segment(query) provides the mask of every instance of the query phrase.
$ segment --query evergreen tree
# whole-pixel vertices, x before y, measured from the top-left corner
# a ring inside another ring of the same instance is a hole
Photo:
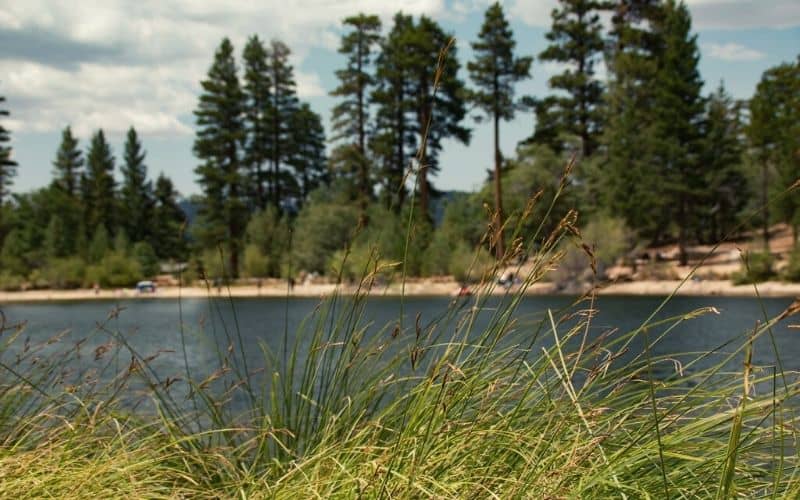
[[[377,106],[376,117],[376,132],[370,141],[370,147],[380,166],[379,176],[381,187],[381,193],[385,204],[399,213],[404,203],[407,192],[404,181],[405,177],[406,162],[413,157],[416,148],[417,130],[416,123],[408,115],[413,109],[411,75],[406,62],[406,46],[414,29],[412,17],[398,12],[394,17],[393,27],[381,46],[381,50],[376,60],[376,87],[371,96],[372,102]]]
[[[338,156],[343,159],[341,169],[356,174],[357,192],[362,221],[365,221],[367,205],[372,196],[372,184],[366,152],[368,124],[370,116],[369,103],[369,90],[375,83],[375,79],[369,70],[372,62],[373,49],[380,41],[381,22],[377,16],[361,14],[344,19],[344,25],[353,29],[342,37],[339,52],[347,57],[347,67],[335,72],[341,84],[330,94],[343,100],[333,108],[332,117],[334,135],[333,140],[347,141],[342,147],[354,150],[347,153],[341,151]]]
[[[99,225],[95,231],[88,249],[88,258],[90,263],[97,263],[101,261],[109,250],[110,249],[109,234],[104,225]]]
[[[617,3],[612,19],[610,51],[608,58],[610,76],[603,141],[607,151],[606,159],[597,171],[603,205],[613,214],[623,217],[630,228],[638,232],[640,236],[655,242],[661,238],[669,222],[669,205],[659,174],[653,167],[658,164],[655,158],[656,125],[655,99],[656,75],[663,45],[659,33],[654,29],[663,13],[658,0],[622,0]]]
[[[707,102],[702,134],[702,155],[700,163],[703,167],[705,187],[699,212],[703,219],[700,227],[708,229],[708,240],[715,243],[727,235],[736,227],[740,213],[744,208],[749,196],[747,182],[742,171],[741,159],[743,150],[742,143],[742,126],[740,120],[740,107],[725,91],[721,82],[719,87],[710,97]]]
[[[293,69],[289,63],[290,49],[281,41],[273,40],[268,51],[268,60],[271,88],[272,103],[270,107],[269,127],[272,149],[270,157],[272,172],[270,182],[272,190],[270,196],[276,209],[280,212],[286,191],[290,191],[291,177],[289,172],[281,166],[287,164],[291,151],[292,134],[291,127],[291,122],[298,105]]]
[[[494,132],[494,197],[495,219],[493,223],[496,231],[496,252],[499,259],[504,253],[504,247],[502,227],[504,218],[503,214],[501,184],[502,154],[500,150],[500,120],[512,120],[518,105],[514,99],[514,85],[519,81],[530,77],[531,57],[515,58],[514,51],[516,44],[511,29],[499,3],[495,3],[487,9],[478,41],[471,44],[475,54],[475,61],[469,62],[467,66],[471,79],[479,89],[471,95],[475,104],[493,120]]]
[[[16,175],[17,163],[13,160],[11,147],[6,144],[10,142],[10,132],[0,124],[0,211],[4,205],[4,199],[9,193],[8,189],[12,184],[12,178]],[[8,116],[9,112],[2,108],[2,103],[5,102],[5,97],[0,96],[0,117]],[[2,221],[0,218],[0,225]]]
[[[550,44],[538,57],[543,61],[551,61],[568,65],[567,69],[549,79],[549,87],[564,94],[553,99],[557,107],[553,112],[559,115],[561,125],[566,132],[580,137],[583,157],[588,158],[597,147],[602,127],[602,115],[601,104],[604,86],[595,77],[595,66],[604,49],[599,11],[607,9],[609,2],[594,0],[560,0],[559,7],[552,11],[552,26],[546,37]]]
[[[144,241],[148,238],[152,221],[152,184],[147,178],[147,168],[144,163],[145,155],[135,129],[131,127],[128,132],[125,145],[124,162],[122,167],[123,181],[121,192],[121,206],[120,221],[122,227],[133,242]]]
[[[243,93],[239,84],[233,46],[225,37],[215,53],[214,60],[206,79],[201,82],[203,90],[196,110],[197,130],[193,153],[203,162],[196,169],[204,194],[200,214],[202,218],[199,231],[199,236],[203,244],[212,247],[223,243],[227,244],[230,277],[238,276],[238,261],[247,218],[247,211],[244,199],[245,191],[241,165],[242,147],[245,137],[243,118]]]
[[[71,198],[78,197],[78,192],[81,172],[84,164],[82,153],[78,147],[78,140],[72,134],[70,126],[67,126],[62,132],[62,138],[54,163],[54,184],[57,186]]]
[[[268,194],[270,190],[268,174],[264,169],[266,163],[271,157],[273,136],[270,132],[270,124],[272,101],[272,86],[268,54],[261,40],[256,36],[251,36],[243,52],[244,70],[245,111],[244,120],[246,132],[246,142],[244,152],[245,162],[249,170],[251,205],[259,209],[264,209],[267,203]]]
[[[418,177],[420,212],[426,218],[430,218],[430,199],[433,189],[429,179],[439,171],[438,157],[444,139],[454,139],[464,144],[469,144],[472,132],[461,124],[466,114],[465,89],[463,81],[458,78],[460,65],[452,35],[448,34],[433,20],[426,16],[421,16],[406,47],[408,57],[407,61],[413,84],[414,98],[413,104],[417,123],[417,128],[420,132],[420,149],[418,153],[419,173]],[[449,45],[449,51],[444,52]]]
[[[290,126],[292,137],[290,155],[287,163],[293,168],[296,187],[294,191],[301,202],[307,199],[310,192],[328,180],[328,168],[325,153],[325,134],[320,115],[312,111],[308,103],[303,103],[293,116]]]
[[[115,227],[116,216],[115,203],[115,182],[113,174],[115,160],[102,130],[98,130],[92,137],[86,159],[87,168],[82,183],[82,189],[84,196],[83,203],[87,225],[90,230],[95,229],[102,225],[108,233],[112,234]]]
[[[771,68],[764,72],[749,105],[750,115],[750,122],[747,128],[747,134],[755,162],[760,168],[761,185],[759,187],[762,210],[762,228],[765,251],[769,249],[769,226],[770,222],[769,197],[770,185],[774,183],[778,202],[777,208],[780,218],[791,224],[794,229],[795,242],[797,242],[797,228],[800,223],[800,193],[796,190],[785,195],[782,192],[796,180],[800,169],[800,145],[798,137],[800,130],[800,96],[800,58],[796,64],[784,64]]]
[[[667,0],[663,25],[659,26],[663,37],[663,50],[655,82],[655,97],[656,139],[655,158],[660,172],[659,176],[670,208],[669,214],[677,225],[680,265],[687,265],[688,257],[686,251],[689,234],[696,220],[692,217],[696,202],[703,189],[703,171],[700,163],[699,136],[705,105],[701,92],[703,84],[698,71],[699,53],[695,35],[691,34],[691,17],[685,3]]]
[[[186,248],[184,234],[184,229],[186,218],[177,201],[177,194],[170,179],[162,173],[157,177],[154,193],[155,203],[153,213],[154,224],[151,239],[151,245],[158,257],[162,259],[180,259],[185,256]]]
[[[57,213],[51,217],[45,232],[44,245],[45,256],[49,259],[57,258],[66,256],[70,254],[70,250],[65,244],[67,240],[65,226],[62,219]]]

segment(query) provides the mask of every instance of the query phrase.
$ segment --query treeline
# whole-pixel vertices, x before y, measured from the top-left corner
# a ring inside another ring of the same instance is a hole
[[[221,41],[205,80],[196,110],[195,169],[201,190],[198,218],[178,241],[167,244],[166,234],[147,228],[140,198],[97,181],[76,180],[83,207],[74,220],[59,209],[60,223],[39,217],[43,227],[74,224],[68,232],[94,240],[99,229],[150,245],[159,259],[191,259],[191,268],[208,276],[287,276],[301,270],[352,277],[362,274],[372,263],[391,273],[392,263],[404,260],[408,274],[455,274],[462,279],[478,248],[478,261],[487,263],[517,247],[502,228],[513,227],[544,237],[551,226],[538,227],[546,213],[555,222],[570,208],[579,211],[583,227],[614,251],[601,251],[608,263],[644,244],[678,243],[682,264],[690,259],[686,248],[692,243],[714,243],[741,230],[760,227],[767,242],[771,222],[787,222],[796,230],[800,224],[800,193],[786,191],[800,173],[800,59],[767,70],[750,101],[732,100],[721,83],[710,95],[703,95],[697,43],[686,4],[670,0],[562,0],[553,11],[546,50],[533,56],[518,46],[501,5],[491,5],[472,44],[473,56],[463,70],[456,42],[435,20],[398,13],[385,30],[378,16],[361,14],[345,19],[339,51],[347,62],[337,73],[331,135],[327,139],[320,116],[298,98],[287,45],[251,36],[239,55],[228,39]],[[446,138],[468,144],[472,135],[468,112],[491,122],[495,150],[482,161],[492,164],[485,187],[477,193],[443,197],[433,184]],[[533,112],[537,121],[532,133],[509,158],[499,150],[501,124],[521,112]],[[550,95],[515,97],[515,84],[529,77],[534,56],[565,68],[549,79]],[[65,243],[62,254],[80,253],[78,243]],[[13,201],[5,211],[22,213],[23,201]],[[605,11],[612,15],[606,32],[599,18]],[[578,165],[565,176],[564,167],[574,155]],[[604,63],[608,76],[601,80],[596,71]],[[176,214],[168,226],[172,235],[180,217]],[[602,233],[616,235],[616,242],[603,242]],[[25,231],[11,222],[3,227]],[[0,189],[9,177],[0,174]]]
[[[154,182],[148,178],[144,152],[136,132],[132,127],[127,134],[121,166],[122,183],[118,185],[114,175],[117,162],[102,130],[98,130],[91,138],[85,155],[70,127],[66,127],[53,162],[53,178],[49,186],[26,194],[14,194],[12,199],[2,205],[0,213],[0,233],[3,243],[0,252],[0,286],[13,289],[24,286],[69,288],[99,284],[106,286],[127,286],[144,277],[159,274],[159,262],[180,262],[187,258],[188,245],[183,233],[185,215],[178,205],[177,194],[170,179],[161,173]],[[4,174],[7,186],[16,165],[6,160]]]

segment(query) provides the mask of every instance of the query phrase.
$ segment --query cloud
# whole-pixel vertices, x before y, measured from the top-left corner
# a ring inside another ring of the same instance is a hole
[[[800,3],[796,0],[685,0],[691,12],[695,29],[735,29],[758,28],[780,28],[800,26]],[[512,0],[509,11],[513,18],[517,18],[530,26],[547,27],[551,26],[551,12],[558,4],[557,0]]]
[[[760,28],[784,28],[796,26],[800,26],[800,3],[796,0],[685,0],[692,14],[694,27],[704,29],[737,29]]]
[[[22,2],[6,2],[0,12],[0,92],[7,97],[13,112],[15,131],[57,131],[69,123],[81,137],[100,127],[112,134],[124,132],[131,124],[144,134],[159,135],[191,134],[193,124],[192,112],[216,47],[224,36],[229,36],[240,53],[249,34],[258,34],[264,41],[279,37],[292,48],[298,94],[305,98],[326,95],[320,76],[302,64],[312,48],[336,49],[342,19],[360,11],[378,14],[388,25],[398,5],[382,0],[271,0],[256,2],[249,0],[177,0],[169,2],[158,0],[108,0],[99,3],[91,1],[26,0]],[[406,13],[439,16],[445,12],[445,0],[406,0],[402,8]]]
[[[722,44],[714,43],[702,44],[703,49],[711,58],[720,59],[726,61],[753,61],[763,59],[767,55],[761,52],[736,43],[728,43]]]

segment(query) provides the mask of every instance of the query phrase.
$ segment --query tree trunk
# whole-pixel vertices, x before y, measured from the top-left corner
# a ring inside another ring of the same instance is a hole
[[[685,267],[688,263],[688,256],[686,248],[687,239],[686,203],[685,196],[681,195],[679,202],[679,214],[678,218],[679,230],[679,236],[678,240],[679,250],[679,264]]]
[[[769,218],[768,195],[768,165],[765,161],[762,166],[762,197],[763,219],[763,236],[764,250],[767,254],[770,251],[769,246]]]
[[[496,245],[495,243],[496,256],[498,260],[502,259],[505,253],[504,243],[503,226],[502,187],[501,186],[501,167],[502,160],[499,145],[499,115],[495,111],[494,116],[494,188],[495,214],[495,220],[494,222],[496,234]]]

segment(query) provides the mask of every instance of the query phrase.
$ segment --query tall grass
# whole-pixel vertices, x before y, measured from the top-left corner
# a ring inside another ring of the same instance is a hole
[[[798,304],[739,333],[709,352],[658,354],[656,347],[685,322],[717,311],[707,308],[656,321],[655,314],[633,331],[599,330],[592,324],[597,312],[594,294],[579,298],[566,310],[550,311],[536,322],[522,322],[517,310],[527,289],[560,262],[564,239],[579,238],[576,213],[570,211],[550,234],[522,234],[522,222],[506,232],[512,236],[507,262],[520,254],[530,255],[520,290],[492,299],[498,268],[488,271],[472,297],[455,299],[441,315],[426,323],[403,307],[395,322],[374,326],[366,310],[369,291],[382,271],[380,255],[373,252],[354,296],[330,295],[274,350],[262,343],[260,361],[255,367],[240,334],[233,301],[209,299],[209,314],[221,319],[229,309],[234,319],[211,332],[217,359],[213,368],[190,366],[186,351],[190,338],[181,326],[180,376],[164,377],[150,355],[137,351],[126,334],[114,329],[115,310],[84,340],[65,342],[63,333],[33,345],[25,336],[25,325],[0,324],[0,497],[439,498],[598,498],[797,497],[800,492],[797,455],[797,376],[778,367],[752,366],[754,342],[799,311]],[[87,355],[101,364],[95,371],[82,368]],[[541,200],[534,196],[519,221]],[[410,215],[407,232],[410,246],[413,220]],[[558,192],[566,187],[571,162]]]

